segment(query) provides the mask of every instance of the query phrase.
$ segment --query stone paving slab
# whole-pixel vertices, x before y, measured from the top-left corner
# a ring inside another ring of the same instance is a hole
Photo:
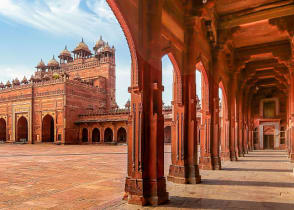
[[[156,207],[144,207],[129,205],[121,199],[124,192],[124,183],[126,172],[126,145],[113,146],[95,145],[52,145],[48,144],[36,145],[16,145],[2,144],[0,148],[0,209],[105,209],[226,209],[277,209],[281,210],[288,209],[294,209],[294,186],[293,165],[289,164],[285,151],[255,151],[236,162],[224,162],[222,171],[201,171],[202,183],[195,185],[183,185],[167,182],[167,188],[170,194],[170,202],[164,205]],[[170,162],[170,146],[165,146],[165,172],[167,175]]]

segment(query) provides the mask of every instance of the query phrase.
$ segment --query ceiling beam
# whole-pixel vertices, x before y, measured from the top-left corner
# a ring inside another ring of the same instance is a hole
[[[292,2],[291,4],[279,6],[278,7],[270,8],[265,9],[247,14],[239,16],[235,15],[231,17],[231,19],[226,20],[224,17],[220,22],[220,27],[221,29],[225,29],[243,25],[269,19],[282,17],[292,15],[294,15],[294,5]]]

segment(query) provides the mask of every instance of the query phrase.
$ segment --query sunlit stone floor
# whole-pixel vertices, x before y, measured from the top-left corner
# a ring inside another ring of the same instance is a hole
[[[0,144],[0,209],[132,209],[138,209],[142,207],[129,205],[121,200],[124,190],[124,182],[126,171],[126,146],[77,145],[73,146],[37,145],[16,145]],[[168,190],[170,194],[170,202],[157,208],[162,209],[275,209],[283,210],[288,209],[294,209],[294,177],[292,171],[293,166],[287,161],[286,152],[277,151],[257,151],[249,154],[237,162],[224,162],[222,171],[201,171],[203,183],[196,185],[179,185],[168,182]],[[170,163],[170,146],[165,146],[166,174]],[[144,207],[148,209],[152,207]]]

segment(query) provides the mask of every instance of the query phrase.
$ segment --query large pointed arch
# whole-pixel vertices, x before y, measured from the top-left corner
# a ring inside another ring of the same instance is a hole
[[[123,31],[127,41],[129,48],[131,56],[132,64],[131,79],[131,83],[136,86],[140,85],[139,84],[139,73],[137,53],[136,51],[135,42],[133,38],[133,36],[126,18],[122,14],[120,9],[119,6],[115,0],[106,0],[111,9],[120,25]]]

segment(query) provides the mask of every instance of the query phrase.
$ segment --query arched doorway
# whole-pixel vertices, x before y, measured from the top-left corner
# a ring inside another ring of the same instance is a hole
[[[100,132],[98,128],[94,128],[96,129],[93,129],[92,134],[92,142],[95,143],[100,142]]]
[[[0,120],[0,141],[6,141],[6,122],[2,117]]]
[[[125,143],[127,140],[127,133],[125,128],[121,127],[121,129],[120,127],[117,133],[117,141],[123,143]]]
[[[83,128],[82,133],[82,142],[88,142],[88,129],[87,128]]]
[[[16,141],[20,142],[24,142],[28,141],[28,122],[26,118],[24,117],[22,117],[18,119],[17,126],[17,136]]]
[[[112,129],[108,128],[107,128],[104,133],[104,142],[112,142],[113,140],[113,133]]]
[[[164,129],[164,143],[171,143],[171,126],[166,126]]]
[[[47,115],[43,118],[42,127],[42,142],[54,142],[54,120],[52,116],[51,115]]]

